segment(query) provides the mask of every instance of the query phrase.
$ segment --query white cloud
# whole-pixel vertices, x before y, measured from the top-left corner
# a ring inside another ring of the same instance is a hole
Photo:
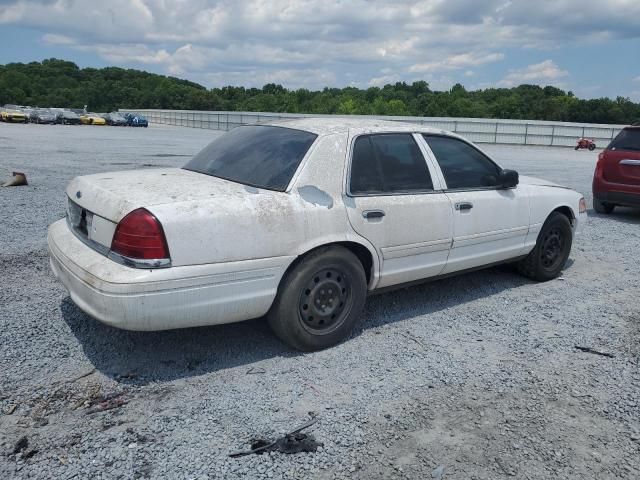
[[[47,44],[54,45],[73,45],[77,42],[72,38],[64,35],[54,34],[46,34],[42,36],[42,41]]]
[[[398,74],[387,74],[372,78],[368,83],[368,86],[372,86],[381,87],[386,84],[390,84],[398,82],[402,79]]]
[[[570,75],[566,70],[562,70],[553,60],[547,60],[540,63],[530,65],[525,68],[517,70],[511,70],[497,85],[507,87],[511,87],[523,84],[542,84],[546,85],[553,84],[558,84],[558,80]]]
[[[22,25],[40,30],[45,45],[60,45],[91,52],[112,63],[125,66],[153,66],[158,71],[206,81],[209,86],[237,82],[246,85],[268,78],[297,79],[302,87],[316,84],[318,79],[308,75],[322,71],[321,78],[338,85],[351,84],[364,85],[396,80],[433,77],[433,82],[443,84],[450,80],[459,81],[474,74],[479,79],[487,69],[503,68],[504,52],[518,48],[553,49],[560,45],[576,46],[615,38],[640,39],[640,0],[563,0],[535,2],[520,0],[484,0],[480,2],[460,0],[113,0],[98,2],[71,0],[0,0],[0,24]],[[531,77],[530,81],[545,81],[554,70],[543,72],[508,72],[502,82],[517,82],[518,75]],[[387,67],[392,73],[382,73]]]
[[[466,53],[454,55],[439,61],[412,65],[408,70],[413,73],[420,72],[433,72],[457,70],[466,68],[472,66],[476,67],[485,64],[497,62],[504,59],[504,54],[500,53],[484,53],[476,52],[474,53]]]

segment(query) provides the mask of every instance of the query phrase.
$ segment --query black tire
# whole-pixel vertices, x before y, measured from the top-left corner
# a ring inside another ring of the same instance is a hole
[[[320,248],[306,255],[285,275],[280,284],[276,298],[267,316],[269,324],[276,336],[289,346],[302,351],[314,351],[334,346],[346,338],[356,324],[364,306],[367,292],[366,276],[362,265],[358,258],[346,248],[338,246]]]
[[[578,149],[579,151],[579,148],[581,147],[577,146],[573,149],[577,151]]]
[[[566,216],[558,212],[553,212],[546,220],[539,234],[534,248],[525,259],[521,260],[517,265],[519,272],[523,275],[537,281],[548,281],[559,276],[569,256],[571,250],[573,235],[571,224]]]
[[[607,215],[612,213],[615,207],[616,206],[612,204],[599,201],[598,199],[594,197],[593,202],[593,210],[600,214],[607,214]]]
[[[590,150],[588,151],[592,151],[595,150],[596,146],[596,145],[592,143],[593,144],[590,144],[588,148]]]

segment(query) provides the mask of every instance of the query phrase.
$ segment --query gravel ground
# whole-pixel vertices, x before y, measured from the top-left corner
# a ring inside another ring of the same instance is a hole
[[[0,177],[15,169],[27,172],[30,186],[0,189],[0,474],[0,478],[317,478],[443,478],[447,479],[640,478],[640,320],[637,253],[640,245],[640,213],[622,209],[607,218],[590,212],[590,223],[576,242],[568,265],[561,279],[542,284],[532,283],[504,266],[369,298],[360,329],[346,342],[329,350],[304,355],[289,350],[276,340],[261,320],[232,325],[151,333],[122,332],[102,325],[81,313],[49,271],[45,240],[47,225],[64,215],[64,187],[73,176],[101,171],[181,164],[215,136],[216,132],[154,125],[147,129],[0,124]],[[557,148],[485,147],[504,166],[574,187],[590,199],[590,181],[597,153]],[[307,430],[325,445],[315,453],[273,453],[229,459],[228,453],[248,448],[252,438],[274,438],[308,421],[313,416],[318,422]],[[614,359],[576,350],[575,344],[614,354]]]

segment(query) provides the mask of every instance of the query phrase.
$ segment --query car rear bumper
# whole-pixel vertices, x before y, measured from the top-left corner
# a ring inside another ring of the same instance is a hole
[[[624,206],[636,207],[640,207],[640,193],[636,194],[626,192],[612,191],[606,192],[594,192],[594,198],[601,202]]]
[[[262,316],[268,311],[275,297],[280,279],[295,257],[281,257],[215,264],[171,267],[164,269],[137,269],[120,265],[88,247],[71,232],[64,219],[50,225],[48,236],[51,268],[54,274],[65,286],[74,302],[86,313],[102,322],[115,327],[130,330],[160,330],[235,322]]]

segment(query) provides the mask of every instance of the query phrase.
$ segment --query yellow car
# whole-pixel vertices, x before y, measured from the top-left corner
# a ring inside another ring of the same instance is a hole
[[[80,120],[82,124],[89,125],[106,125],[106,120],[102,117],[96,114],[91,113],[87,113],[80,116]]]
[[[29,119],[27,115],[23,112],[18,110],[8,109],[2,109],[0,114],[2,122],[15,123],[28,123]]]

